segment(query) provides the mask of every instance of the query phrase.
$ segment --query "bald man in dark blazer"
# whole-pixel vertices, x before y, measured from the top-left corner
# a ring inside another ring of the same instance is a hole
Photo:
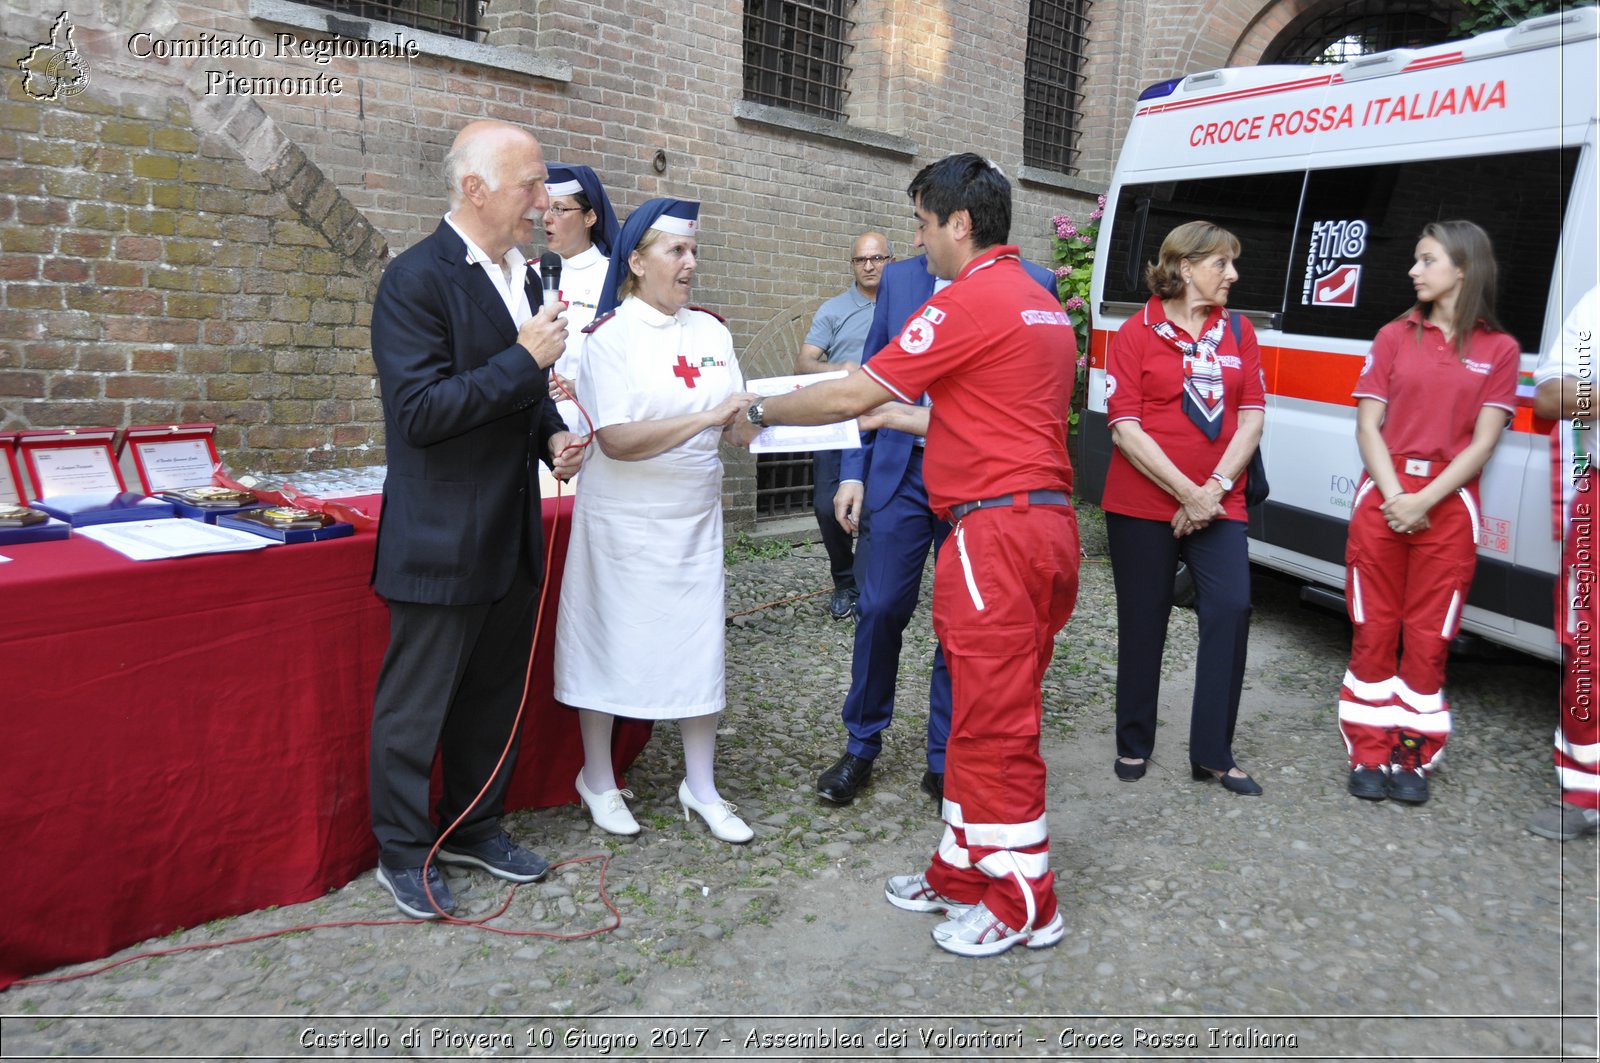
[[[521,698],[544,559],[537,461],[545,460],[559,476],[570,476],[582,458],[548,396],[548,371],[565,347],[565,325],[557,307],[541,308],[541,287],[516,245],[529,242],[548,205],[542,150],[533,135],[506,123],[478,121],[463,128],[446,159],[452,208],[434,233],[392,261],[382,279],[373,309],[371,339],[384,405],[388,465],[372,585],[388,602],[392,631],[375,694],[370,771],[373,829],[381,851],[377,878],[410,917],[436,918],[454,908],[447,884],[427,858],[441,830],[466,811],[500,760]],[[534,882],[548,870],[544,859],[505,836],[499,821],[515,755],[513,751],[480,801],[444,842],[435,859],[482,869],[509,881]],[[434,751],[442,758],[444,786],[435,827],[427,808]]]

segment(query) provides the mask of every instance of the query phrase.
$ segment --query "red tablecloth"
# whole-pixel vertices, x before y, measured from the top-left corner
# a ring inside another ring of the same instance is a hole
[[[0,548],[0,604],[6,620],[0,659],[4,732],[0,761],[4,789],[0,859],[14,884],[0,922],[0,988],[27,974],[106,955],[131,943],[224,916],[313,898],[344,884],[377,862],[366,795],[372,694],[388,634],[387,609],[368,586],[376,534],[362,531],[351,538],[234,554],[135,563],[88,539]],[[573,782],[582,758],[575,715],[551,699],[554,622],[571,498],[544,503],[546,537],[559,525],[533,686],[508,808],[541,807],[576,801]],[[618,727],[618,766],[631,762],[648,738],[648,724]],[[353,500],[375,514],[377,498]]]

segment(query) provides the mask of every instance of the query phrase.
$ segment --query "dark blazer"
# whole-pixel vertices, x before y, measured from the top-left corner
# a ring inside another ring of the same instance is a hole
[[[907,322],[933,294],[935,279],[927,270],[925,256],[893,262],[884,268],[880,281],[873,318],[863,349],[863,364],[895,338]],[[912,435],[889,429],[881,429],[864,435],[860,449],[841,451],[841,480],[860,480],[864,485],[864,506],[869,513],[884,506],[903,480],[914,444]],[[1024,259],[1022,264],[1029,274],[1055,297],[1058,292],[1056,278],[1052,271]]]
[[[511,584],[520,546],[537,581],[543,572],[542,522],[536,462],[547,458],[550,436],[566,428],[547,395],[547,373],[516,340],[518,329],[483,268],[470,262],[462,238],[443,220],[435,232],[388,264],[372,308],[371,343],[383,398],[388,466],[372,581],[373,589],[390,600],[437,605],[485,604],[503,596]],[[536,269],[529,268],[530,306],[537,311],[541,298]]]

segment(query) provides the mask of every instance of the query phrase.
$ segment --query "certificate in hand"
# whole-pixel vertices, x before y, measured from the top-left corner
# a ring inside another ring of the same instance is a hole
[[[857,421],[853,419],[820,426],[775,426],[763,428],[749,446],[751,453],[786,453],[858,448],[861,444]],[[777,396],[828,380],[844,378],[848,372],[841,370],[835,372],[774,377],[746,381],[747,390],[764,396]]]

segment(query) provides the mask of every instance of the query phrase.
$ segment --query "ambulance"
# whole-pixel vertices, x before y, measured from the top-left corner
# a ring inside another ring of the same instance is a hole
[[[1347,525],[1361,473],[1351,393],[1376,332],[1414,302],[1408,272],[1419,233],[1427,222],[1463,217],[1481,225],[1493,239],[1499,268],[1498,317],[1524,349],[1518,411],[1481,479],[1483,522],[1476,575],[1462,623],[1464,630],[1531,654],[1556,659],[1552,600],[1559,553],[1552,507],[1551,425],[1533,419],[1531,375],[1539,353],[1554,344],[1567,311],[1597,279],[1596,126],[1600,15],[1590,7],[1530,20],[1465,41],[1372,54],[1335,66],[1267,66],[1221,69],[1159,83],[1141,94],[1106,200],[1092,283],[1092,340],[1079,478],[1086,498],[1099,501],[1113,447],[1106,426],[1106,354],[1112,335],[1149,298],[1143,275],[1171,228],[1199,217],[1229,228],[1243,244],[1229,309],[1249,316],[1258,334],[1267,392],[1263,453],[1272,495],[1250,517],[1250,559],[1335,594],[1342,592]]]

